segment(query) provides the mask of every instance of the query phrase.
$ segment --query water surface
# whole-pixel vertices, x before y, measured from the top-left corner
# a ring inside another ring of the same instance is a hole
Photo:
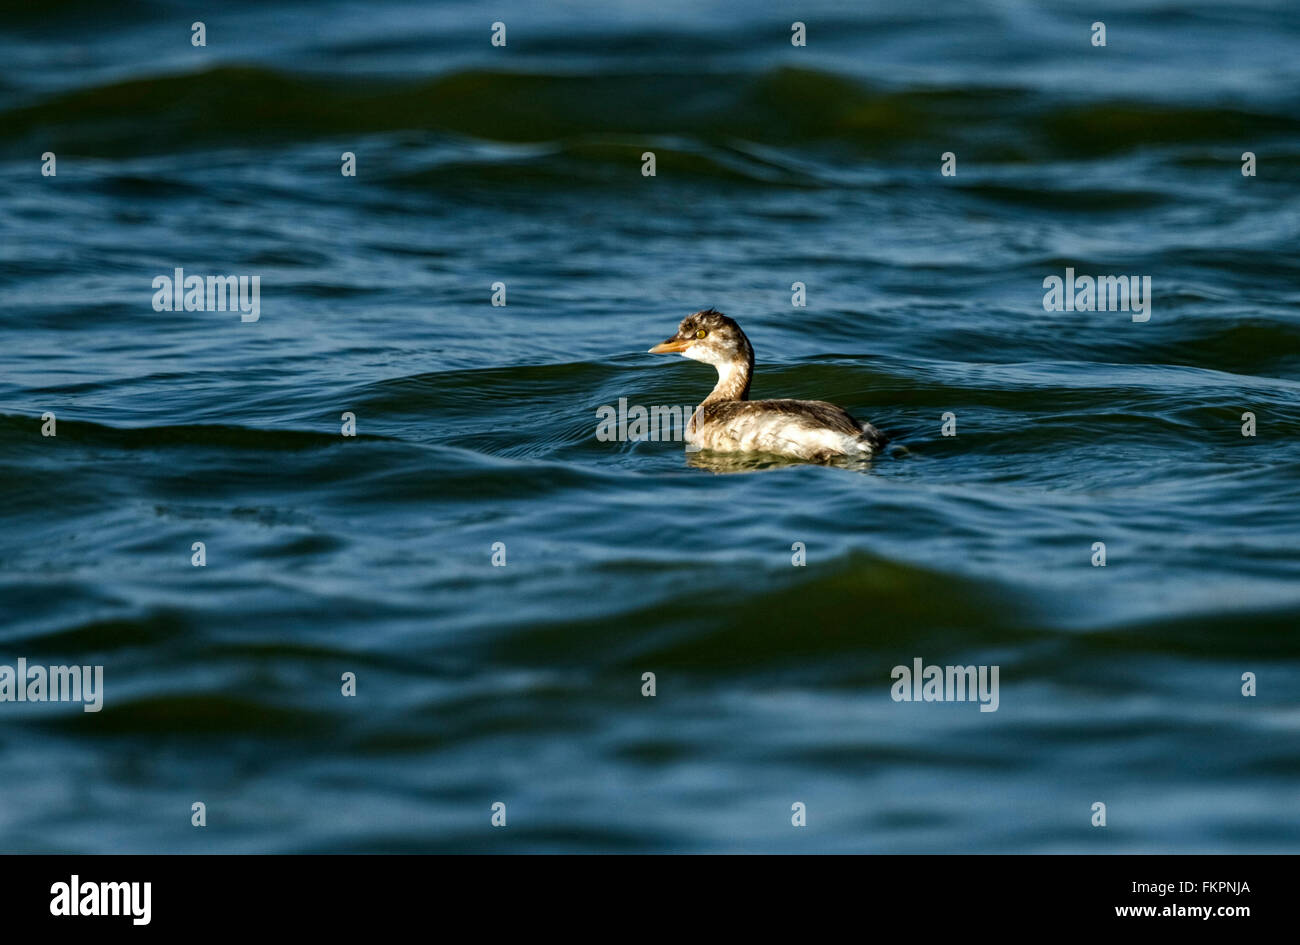
[[[1300,720],[1300,288],[1300,8],[1286,4],[802,3],[810,45],[790,46],[791,12],[780,4],[415,4],[227,4],[208,19],[208,47],[190,46],[191,8],[164,2],[5,8],[0,45],[0,660],[104,665],[105,708],[0,703],[0,847],[8,851],[215,852],[501,851],[1230,852],[1295,850]],[[734,474],[689,461],[678,442],[599,442],[600,405],[697,403],[713,382],[703,365],[644,354],[690,312],[713,305],[739,320],[759,355],[753,395],[826,398],[877,424],[900,446],[864,470],[775,465]],[[890,670],[925,663],[999,666],[1000,708],[891,701]],[[174,271],[260,276],[261,314],[153,311],[151,280]],[[1065,272],[1151,276],[1153,314],[1043,311],[1043,278]],[[508,23],[506,48],[488,44],[492,19]],[[1088,43],[1092,21],[1108,23],[1107,48]],[[508,804],[508,828],[488,824],[495,801]],[[42,152],[57,153],[57,177],[39,176]],[[208,805],[206,829],[189,825],[192,802]],[[357,155],[357,177],[339,174],[343,151]],[[206,543],[207,567],[190,566],[193,542]],[[808,827],[790,826],[793,803],[806,804]]]

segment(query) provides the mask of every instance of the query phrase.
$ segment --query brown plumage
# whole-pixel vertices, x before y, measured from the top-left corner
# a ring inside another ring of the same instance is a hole
[[[721,451],[770,453],[818,462],[829,462],[841,457],[868,458],[885,440],[873,426],[856,420],[842,408],[826,402],[787,399],[750,401],[748,397],[754,362],[753,346],[735,321],[711,308],[686,317],[673,337],[649,350],[653,353],[680,352],[683,356],[714,365],[720,375],[716,387],[693,414],[687,430],[687,442],[701,449]]]

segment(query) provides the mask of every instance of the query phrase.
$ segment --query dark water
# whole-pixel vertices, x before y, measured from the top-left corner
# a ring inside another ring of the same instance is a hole
[[[190,46],[191,6],[159,3],[4,5],[0,80],[0,663],[103,664],[105,708],[0,702],[0,847],[12,851],[1284,851],[1300,843],[1300,641],[1300,7],[1289,3],[935,4],[510,3],[225,5],[207,15],[207,48]],[[778,465],[734,475],[687,462],[680,443],[597,441],[598,406],[696,403],[713,383],[707,367],[644,354],[687,313],[713,304],[740,320],[759,353],[754,395],[827,398],[876,423],[902,447],[863,470]],[[914,660],[1000,667],[1000,707],[892,701],[890,669]],[[260,321],[225,312],[155,312],[151,280],[175,269],[261,277]],[[1042,279],[1066,269],[1152,278],[1150,322],[1119,312],[1044,312]],[[789,45],[793,19],[808,23],[808,47]],[[489,825],[495,801],[508,804],[508,828]],[[192,802],[207,804],[208,827],[190,826]],[[341,152],[357,154],[357,177],[339,174]],[[489,45],[495,19],[507,23],[507,47]],[[1107,23],[1107,47],[1089,44],[1093,21]],[[57,153],[57,177],[40,176],[44,151]],[[791,307],[793,282],[806,283],[808,307]],[[342,413],[355,413],[359,436],[341,437]],[[207,567],[190,566],[193,542],[206,543]],[[642,152],[656,152],[657,176],[641,176]],[[957,176],[939,174],[944,151],[957,154]],[[1257,177],[1241,175],[1243,151],[1257,154]],[[791,827],[793,803],[806,804],[808,827]]]

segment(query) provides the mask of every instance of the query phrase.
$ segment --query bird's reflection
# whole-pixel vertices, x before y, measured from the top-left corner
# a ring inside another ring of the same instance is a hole
[[[685,453],[687,465],[718,474],[744,473],[798,466],[814,465],[829,466],[863,472],[870,472],[871,460],[846,458],[820,463],[814,463],[774,454],[739,453],[705,450],[693,450],[688,447]]]

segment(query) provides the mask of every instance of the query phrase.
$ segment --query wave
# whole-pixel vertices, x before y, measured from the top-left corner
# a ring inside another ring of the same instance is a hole
[[[1160,145],[1231,144],[1300,133],[1300,120],[1279,106],[1244,107],[1131,101],[1073,102],[1054,95],[1013,88],[884,88],[831,72],[789,67],[734,74],[708,72],[561,74],[468,69],[421,81],[346,81],[255,67],[224,66],[203,71],[130,80],[78,89],[0,112],[0,149],[14,157],[42,149],[112,158],[190,149],[276,146],[288,141],[398,132],[426,132],[500,143],[566,142],[570,153],[590,159],[625,161],[628,152],[652,143],[671,147],[674,137],[715,144],[736,141],[797,148],[827,144],[861,155],[924,153],[928,161],[943,150],[957,150],[973,158],[1009,162],[1125,153]]]
[[[93,422],[59,418],[56,433],[62,443],[72,441],[84,446],[103,447],[127,450],[193,446],[226,449],[260,450],[276,452],[323,448],[339,445],[339,435],[288,429],[261,429],[234,425],[200,424],[161,425],[141,427],[116,427]],[[17,443],[20,436],[30,436],[40,428],[40,419],[11,414],[0,414],[0,437],[14,436],[12,442]],[[381,440],[385,437],[364,436],[365,439]]]

